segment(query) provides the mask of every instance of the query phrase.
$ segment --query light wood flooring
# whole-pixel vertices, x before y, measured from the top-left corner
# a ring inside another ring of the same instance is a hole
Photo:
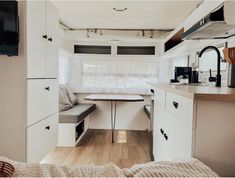
[[[115,142],[113,145],[111,142],[111,130],[88,130],[80,142],[76,147],[58,147],[53,150],[41,163],[46,163],[60,165],[66,165],[70,166],[79,165],[104,165],[108,163],[112,162],[121,168],[131,167],[133,165],[139,163],[144,163],[150,161],[149,152],[149,146],[148,131],[135,131],[115,130]]]

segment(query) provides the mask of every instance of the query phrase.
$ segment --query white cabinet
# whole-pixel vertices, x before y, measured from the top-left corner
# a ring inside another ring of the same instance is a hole
[[[156,89],[155,100],[154,99],[155,104],[154,115],[154,130],[153,151],[154,157],[156,161],[169,160],[173,160],[182,157],[191,157],[192,151],[192,130],[193,108],[193,99],[189,99],[172,93],[161,89]]]
[[[40,0],[42,1],[25,1],[26,5],[26,50],[27,60],[26,98],[27,107],[26,111],[27,115],[26,122],[26,162],[38,162],[44,158],[57,144],[58,140],[58,79],[57,81],[58,73],[58,36],[57,38],[59,28],[58,23],[59,22],[57,9],[52,4],[50,1]]]
[[[182,121],[175,117],[170,113],[167,113],[166,115],[167,121],[165,133],[167,137],[167,140],[165,140],[166,144],[166,155],[165,160],[171,160],[177,158],[189,158],[191,157],[191,153],[192,139],[192,130],[187,127]]]
[[[27,77],[30,78],[45,78],[46,76],[46,47],[47,41],[42,37],[46,35],[46,1],[27,1],[26,6],[26,29],[27,35],[26,33],[27,39],[26,37],[27,53]]]
[[[155,160],[164,160],[165,158],[165,153],[164,155],[165,149],[165,140],[162,134],[163,134],[166,125],[165,114],[166,114],[165,110],[166,104],[165,100],[166,92],[163,90],[158,89],[154,97],[154,119],[153,136],[154,140],[153,141],[153,154],[155,158]]]
[[[27,78],[56,78],[58,71],[58,36],[57,38],[58,30],[58,13],[56,8],[48,1],[26,1],[26,10],[27,14],[26,18],[27,40]]]
[[[33,162],[40,162],[47,154],[49,152],[57,145],[58,139],[58,113],[57,113],[43,120],[38,123],[31,126],[26,129],[26,136],[27,140],[26,144],[27,149],[27,153],[26,157],[28,162],[32,163]]]
[[[172,89],[174,87],[161,87],[161,85],[155,88],[154,128],[153,141],[154,145],[153,150],[155,161],[166,161],[178,159],[183,159],[193,157],[205,163],[221,176],[235,176],[235,160],[234,162],[235,154],[235,121],[234,117],[235,113],[235,103],[233,99],[232,101],[222,98],[226,95],[216,93],[212,99],[213,92],[206,94],[201,98],[196,98],[199,96],[193,93],[183,92],[185,90]]]
[[[57,79],[29,79],[31,80],[27,80],[27,86],[28,90],[27,95],[27,104],[28,108],[27,113],[27,126],[28,126],[37,122],[49,116],[58,112],[58,83]]]
[[[47,1],[47,33],[48,37],[46,59],[46,74],[47,78],[53,78],[57,77],[58,73],[58,36],[57,36],[59,28],[58,30],[58,28],[59,16],[56,8],[52,5],[50,1]]]
[[[56,8],[52,5],[50,1],[42,0],[36,1],[24,1],[18,0],[20,36],[20,45],[19,56],[15,56],[11,63],[6,62],[2,63],[0,72],[2,77],[0,91],[2,97],[0,101],[1,108],[0,115],[1,122],[0,127],[0,153],[14,160],[24,162],[39,162],[57,145],[58,139],[57,133],[58,127],[58,79],[57,70],[58,66],[57,62],[58,58],[57,56],[58,50],[57,46],[58,24],[58,14]],[[46,129],[47,125],[51,128]],[[5,75],[10,72],[9,76]],[[7,56],[5,60],[9,60]]]

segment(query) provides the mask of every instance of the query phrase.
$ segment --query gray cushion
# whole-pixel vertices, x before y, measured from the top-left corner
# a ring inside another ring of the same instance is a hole
[[[62,85],[60,85],[59,90],[59,111],[64,111],[69,109],[73,107],[73,105],[71,104],[67,95],[67,93],[65,89]]]
[[[96,105],[94,104],[79,104],[70,109],[62,112],[60,112],[59,117],[59,123],[77,123],[81,121],[96,109]]]
[[[74,93],[71,87],[67,84],[65,85],[64,86],[64,87],[67,93],[69,99],[73,106],[74,106],[79,103],[78,102],[78,101],[75,95],[74,94]]]

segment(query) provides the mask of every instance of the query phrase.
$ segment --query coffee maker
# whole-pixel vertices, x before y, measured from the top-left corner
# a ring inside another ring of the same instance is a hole
[[[192,79],[192,67],[175,67],[174,72],[174,79],[171,79],[171,83],[179,83],[180,81],[178,79],[181,75],[182,79],[188,79],[188,83],[191,83]]]

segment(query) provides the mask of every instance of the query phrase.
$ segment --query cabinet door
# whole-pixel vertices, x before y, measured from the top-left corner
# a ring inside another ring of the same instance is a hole
[[[165,109],[165,97],[166,95],[164,90],[157,89],[154,98],[154,119],[153,138],[153,151],[154,157],[156,161],[164,160],[165,154],[165,141],[162,133],[160,132],[164,132],[166,124]]]
[[[47,24],[47,33],[48,37],[47,50],[47,58],[46,65],[47,67],[46,72],[47,78],[57,78],[58,74],[58,37],[59,25],[59,21],[58,17],[59,17],[57,10],[52,4],[51,2],[47,1]]]
[[[192,137],[192,129],[190,129],[180,120],[174,116],[170,113],[167,113],[167,119],[166,134],[168,138],[167,137],[166,144],[166,160],[173,160],[179,158],[187,158],[191,157],[191,153]]]
[[[56,79],[33,79],[27,81],[27,126],[31,125],[41,120],[46,118],[51,115],[58,112],[58,84]]]
[[[31,126],[26,128],[26,135],[27,141],[26,145],[27,149],[26,153],[27,157],[27,162],[34,163],[40,162],[50,151],[57,146],[58,140],[58,113],[57,113]]]
[[[46,47],[47,39],[45,39],[46,31],[46,1],[27,1],[26,9],[27,13],[26,17],[27,41],[27,78],[45,78],[46,76]]]

